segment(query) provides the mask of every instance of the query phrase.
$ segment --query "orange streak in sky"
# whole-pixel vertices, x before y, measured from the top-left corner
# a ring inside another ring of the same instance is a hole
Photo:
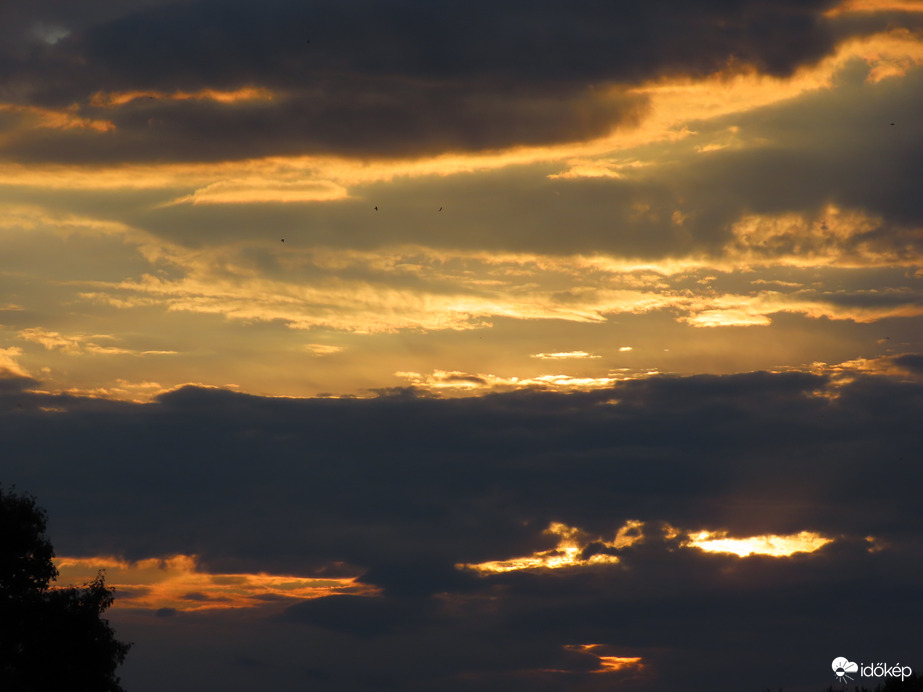
[[[105,571],[107,585],[116,588],[115,607],[155,609],[168,608],[187,611],[255,607],[275,601],[290,602],[340,594],[375,595],[376,588],[356,582],[358,577],[322,578],[254,573],[215,574],[198,570],[196,556],[176,555],[166,558],[154,558],[131,562],[109,557],[56,558],[55,563],[59,570],[58,584],[87,583],[100,569]]]
[[[48,109],[39,107],[15,104],[0,104],[0,112],[10,112],[32,117],[37,121],[33,127],[53,129],[89,129],[101,132],[115,131],[115,125],[108,121],[81,117],[77,115],[75,106],[61,110]]]
[[[142,90],[122,92],[97,92],[91,96],[90,104],[97,107],[113,107],[120,106],[135,100],[144,99],[163,101],[207,100],[228,104],[243,101],[272,101],[275,95],[271,90],[260,87],[244,87],[233,91],[223,91],[212,89],[204,89],[194,92],[175,91],[171,93],[153,90]]]
[[[891,11],[908,12],[923,12],[923,3],[919,0],[848,0],[824,13],[825,17],[835,17],[845,14],[860,13],[887,12]]]

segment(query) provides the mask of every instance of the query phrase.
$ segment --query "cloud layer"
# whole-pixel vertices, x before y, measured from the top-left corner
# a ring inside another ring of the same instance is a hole
[[[6,478],[37,493],[50,512],[52,537],[60,555],[118,555],[133,559],[197,553],[204,574],[268,572],[307,578],[359,570],[361,583],[383,590],[380,596],[333,596],[243,617],[222,642],[246,622],[274,643],[332,637],[340,653],[307,655],[321,689],[364,689],[376,675],[411,688],[437,684],[452,689],[529,689],[535,679],[552,690],[596,684],[594,675],[641,674],[635,667],[605,672],[599,658],[566,647],[604,643],[615,657],[640,656],[645,667],[636,688],[678,689],[690,675],[715,689],[733,689],[766,669],[751,653],[756,649],[788,666],[773,680],[821,683],[827,648],[903,647],[909,639],[913,599],[906,576],[916,569],[921,520],[915,489],[922,480],[910,462],[920,442],[915,419],[923,392],[914,381],[866,375],[847,381],[823,375],[754,373],[734,376],[658,377],[588,393],[556,394],[527,391],[471,399],[430,399],[402,393],[366,400],[267,399],[217,390],[184,388],[145,406],[32,393],[27,380],[5,379]],[[832,543],[787,557],[749,557],[679,548],[685,540],[704,540],[702,530],[730,538],[817,532]],[[796,663],[790,642],[811,622],[848,623],[857,609],[875,626],[847,638],[835,635],[797,647],[804,655]],[[459,569],[459,565],[511,559],[532,554],[546,555],[524,571]],[[556,570],[550,559],[560,540],[574,541],[582,556]],[[137,654],[137,674],[163,654],[155,632],[142,627],[151,649]],[[189,614],[211,633],[228,615]],[[865,576],[875,572],[888,582],[870,601]],[[146,622],[141,611],[125,612],[128,632]],[[705,619],[722,624],[703,639],[694,623]],[[754,628],[752,637],[741,644],[731,633],[738,627]],[[199,674],[213,663],[188,661],[177,664]],[[429,661],[436,647],[450,647],[455,654]],[[738,661],[727,670],[715,663],[720,655]],[[132,679],[135,689],[149,689],[141,677]],[[682,657],[684,675],[677,678],[676,657]]]

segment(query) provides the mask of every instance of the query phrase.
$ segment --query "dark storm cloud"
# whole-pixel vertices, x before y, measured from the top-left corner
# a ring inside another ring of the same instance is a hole
[[[200,614],[183,615],[198,622],[195,633],[226,650],[241,646],[240,635],[229,637],[229,631],[248,632],[247,650],[254,654],[296,645],[298,663],[317,672],[317,690],[367,690],[379,685],[412,690],[602,690],[619,689],[671,691],[689,689],[689,679],[715,692],[748,689],[756,677],[775,688],[826,689],[830,652],[848,649],[864,659],[888,656],[914,665],[919,659],[912,643],[921,596],[912,579],[899,577],[917,565],[869,553],[864,545],[855,542],[823,554],[783,560],[756,558],[742,561],[734,557],[673,550],[657,541],[623,551],[627,566],[559,574],[514,574],[483,580],[480,591],[422,599],[330,597],[290,607],[283,615],[261,620],[256,617],[229,630],[226,621]],[[588,687],[601,668],[599,658],[573,645],[602,644],[600,655],[641,656],[649,672],[629,684],[625,677],[604,676]],[[301,689],[299,674],[271,664],[264,673],[277,690]],[[158,649],[128,661],[125,673],[155,663]],[[195,669],[201,664],[178,655],[180,669]]]
[[[563,7],[555,2],[453,2],[436,5],[424,2],[383,3],[366,1],[297,3],[287,0],[260,2],[215,0],[175,4],[137,13],[88,29],[79,41],[90,64],[111,77],[113,88],[174,88],[229,87],[252,81],[269,86],[286,87],[302,83],[305,77],[332,75],[400,76],[436,80],[485,80],[493,83],[638,81],[663,72],[708,73],[723,68],[731,57],[772,74],[788,74],[798,65],[818,59],[831,47],[830,36],[818,14],[833,4],[829,1],[756,3],[748,0],[707,2],[604,3],[580,0]]]
[[[274,569],[310,569],[338,559],[369,570],[381,586],[424,593],[441,585],[462,587],[467,578],[450,567],[456,563],[500,559],[554,546],[554,539],[540,533],[552,521],[562,521],[602,536],[611,535],[627,518],[668,522],[678,526],[730,528],[742,535],[813,530],[834,532],[919,531],[915,484],[923,479],[910,463],[918,438],[913,421],[921,400],[920,386],[881,379],[858,379],[832,400],[810,394],[827,386],[823,378],[808,374],[755,374],[730,376],[664,377],[626,383],[611,391],[564,395],[526,391],[476,399],[272,400],[215,390],[184,388],[145,406],[33,394],[45,409],[12,407],[3,419],[7,478],[40,495],[58,521],[53,527],[63,552],[113,552],[137,558],[176,552],[200,554],[216,566],[231,558]],[[862,507],[844,516],[839,509],[844,498],[854,498],[861,489]]]
[[[298,152],[335,152],[391,155],[579,140],[600,135],[620,124],[632,124],[644,102],[600,95],[594,87],[638,82],[662,74],[707,74],[733,63],[751,64],[763,72],[781,76],[822,57],[832,46],[832,35],[819,14],[832,4],[828,0],[809,2],[614,3],[584,0],[564,6],[551,2],[378,3],[365,1],[303,3],[281,0],[265,3],[211,0],[150,7],[80,28],[53,45],[38,45],[27,55],[6,56],[4,91],[15,101],[57,108],[82,103],[81,114],[115,121],[116,132],[42,132],[12,142],[6,154],[29,159],[71,160],[226,157]],[[269,108],[194,106],[166,108],[129,104],[116,113],[87,106],[97,91],[234,89],[248,84],[273,89],[282,96]],[[62,25],[75,24],[67,12],[50,7],[45,14]]]
[[[616,648],[612,655],[639,655],[657,671],[655,681],[638,677],[636,689],[687,690],[690,675],[713,690],[737,690],[760,674],[774,686],[816,680],[822,690],[830,658],[847,645],[857,655],[910,661],[920,599],[916,583],[923,523],[918,500],[923,477],[918,461],[923,386],[882,377],[860,377],[845,385],[806,373],[754,373],[728,376],[657,377],[598,392],[565,394],[530,391],[455,400],[403,396],[336,400],[271,399],[187,386],[145,406],[30,393],[18,382],[11,388],[27,405],[8,403],[0,420],[4,482],[34,493],[49,511],[52,539],[61,555],[113,553],[138,558],[177,553],[202,555],[204,569],[307,574],[340,559],[366,571],[361,580],[384,589],[379,597],[338,596],[300,603],[266,620],[257,614],[229,629],[227,615],[191,613],[159,621],[177,623],[170,639],[212,654],[178,657],[177,670],[227,676],[218,651],[266,660],[261,676],[279,690],[299,689],[301,668],[313,670],[317,690],[367,690],[379,685],[403,689],[570,690],[618,679],[598,676],[599,659],[564,646],[599,642]],[[542,533],[551,521],[561,521],[607,541],[629,518],[644,521],[644,541],[613,550],[622,562],[550,573],[513,572],[484,577],[454,565],[522,556],[555,547],[557,537]],[[817,530],[838,540],[817,553],[784,559],[734,557],[679,548],[662,521],[685,530],[726,529],[736,536]],[[176,645],[159,641],[158,630],[128,628],[125,635],[143,639],[125,669],[141,692],[155,689],[162,676],[144,673]],[[921,356],[907,354],[895,360],[910,366]],[[870,552],[869,534],[885,549]]]

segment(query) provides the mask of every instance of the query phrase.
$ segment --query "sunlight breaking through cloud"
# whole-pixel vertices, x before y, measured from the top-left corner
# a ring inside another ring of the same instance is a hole
[[[834,540],[815,532],[803,531],[796,534],[784,535],[765,535],[742,538],[728,538],[726,531],[711,531],[703,530],[690,535],[686,547],[697,548],[706,552],[727,553],[743,557],[754,555],[761,555],[773,557],[786,557],[798,553],[814,553]]]
[[[558,522],[552,523],[543,533],[550,535],[555,535],[559,537],[558,545],[553,549],[537,552],[530,556],[473,564],[461,564],[455,566],[460,569],[469,569],[482,574],[524,570],[551,569],[603,564],[613,564],[619,562],[618,556],[607,552],[584,553],[591,543],[600,551],[616,550],[630,546],[643,538],[639,530],[643,523],[630,519],[616,534],[615,538],[610,542],[598,537],[591,537],[581,530]]]

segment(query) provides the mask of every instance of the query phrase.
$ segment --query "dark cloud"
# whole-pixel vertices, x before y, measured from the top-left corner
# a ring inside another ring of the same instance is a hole
[[[907,647],[917,627],[921,515],[918,507],[921,385],[883,377],[861,376],[844,385],[810,373],[755,373],[728,376],[656,377],[597,392],[565,394],[529,391],[455,400],[402,396],[371,399],[280,400],[187,386],[145,406],[25,393],[45,404],[0,418],[5,481],[35,494],[49,510],[51,535],[61,555],[115,554],[138,558],[181,553],[202,555],[201,570],[310,574],[338,560],[356,565],[364,582],[382,588],[381,596],[335,596],[291,605],[280,615],[255,615],[229,626],[231,615],[184,613],[171,637],[215,651],[178,662],[191,676],[228,674],[217,651],[240,652],[266,663],[259,673],[279,690],[296,689],[302,668],[313,671],[317,689],[366,690],[378,685],[407,689],[600,689],[599,659],[566,645],[605,643],[619,656],[642,656],[648,672],[631,677],[633,689],[686,690],[691,676],[710,689],[731,691],[757,680],[773,686],[826,685],[830,658],[840,651],[916,662]],[[711,554],[678,546],[681,536],[667,537],[668,524],[685,531],[726,530],[734,537],[819,531],[837,540],[816,553],[780,559]],[[580,528],[589,539],[583,556],[617,553],[620,562],[569,569],[480,576],[455,564],[514,558],[554,548],[558,538],[543,532],[552,520]],[[125,673],[144,692],[164,680],[146,671],[176,646],[126,613],[126,635],[153,648],[134,650]],[[629,518],[644,521],[642,541],[616,550],[603,546]],[[896,357],[905,366],[920,356]]]
[[[517,143],[526,145],[589,139],[605,135],[615,127],[635,125],[646,104],[641,97],[615,96],[601,98],[585,86],[567,86],[546,92],[525,88],[479,92],[453,85],[423,88],[403,80],[385,84],[355,78],[345,87],[327,85],[305,92],[282,95],[270,103],[226,105],[212,102],[141,100],[113,111],[89,107],[85,114],[113,123],[115,130],[102,133],[89,130],[32,131],[3,148],[6,154],[22,160],[75,162],[167,159],[177,161],[257,157],[293,153],[396,156],[414,155],[450,150],[486,150]]]
[[[179,597],[183,600],[186,600],[200,602],[215,602],[228,601],[229,599],[221,597],[214,597],[204,593],[198,592],[189,592]]]
[[[4,420],[8,451],[7,476],[42,497],[57,521],[53,527],[66,552],[108,551],[136,558],[179,552],[200,554],[216,567],[226,555],[276,569],[316,569],[320,563],[341,560],[367,569],[382,583],[419,592],[461,580],[447,565],[501,558],[550,546],[540,532],[553,520],[608,536],[629,517],[684,526],[727,527],[741,534],[812,529],[836,532],[914,531],[911,457],[916,439],[912,417],[921,395],[917,384],[860,378],[830,398],[814,395],[829,386],[823,377],[799,373],[732,376],[661,377],[626,383],[613,390],[565,395],[527,391],[459,401],[404,397],[363,400],[274,400],[215,390],[183,388],[149,405],[117,404],[63,397]],[[853,497],[861,486],[864,508],[844,516],[837,510],[843,497]],[[894,488],[889,473],[908,481]]]
[[[892,359],[895,364],[910,371],[919,372],[923,372],[923,355],[913,354],[906,354],[908,355],[897,356]]]
[[[474,80],[491,82],[634,81],[667,71],[708,73],[725,66],[730,57],[773,74],[787,74],[800,64],[819,58],[832,45],[819,13],[834,3],[828,1],[755,3],[746,0],[697,3],[695,7],[668,0],[639,6],[578,0],[564,8],[554,2],[446,3],[405,2],[385,5],[369,1],[297,3],[286,0],[259,3],[208,0],[174,5],[138,13],[92,28],[81,38],[87,59],[131,86],[227,86],[253,81],[286,86],[312,75],[391,75],[433,80]]]
[[[387,598],[371,598],[360,596],[342,595],[311,600],[288,607],[278,619],[283,622],[302,623],[359,637],[378,637],[413,628],[417,630],[424,620],[423,608],[426,602],[410,601]]]
[[[737,63],[774,75],[790,74],[797,66],[815,61],[832,48],[832,34],[820,15],[830,1],[760,3],[744,0],[689,4],[671,1],[630,5],[584,0],[564,6],[551,2],[380,3],[367,1],[298,3],[290,1],[199,0],[145,8],[111,19],[96,11],[97,23],[73,22],[69,12],[58,6],[47,8],[47,17],[79,28],[56,43],[35,47],[28,57],[8,58],[4,91],[15,101],[60,108],[82,103],[81,114],[113,121],[118,129],[104,133],[77,130],[33,132],[5,146],[6,154],[26,159],[74,160],[227,158],[297,152],[336,152],[354,155],[395,155],[581,140],[604,134],[615,126],[634,124],[645,102],[604,94],[607,85],[636,83],[662,74],[707,74]],[[89,108],[90,97],[98,91],[234,89],[252,84],[279,92],[275,101],[257,106],[191,103],[168,105],[141,99],[116,110]]]

